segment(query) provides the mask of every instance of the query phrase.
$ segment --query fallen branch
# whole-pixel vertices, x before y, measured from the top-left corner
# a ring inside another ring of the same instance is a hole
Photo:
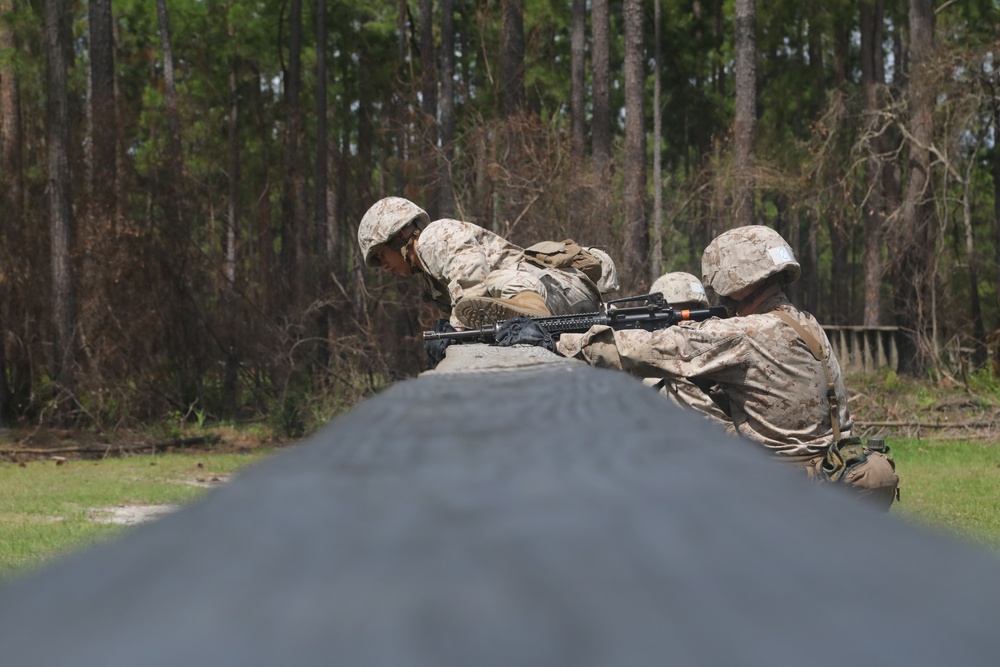
[[[997,422],[994,419],[989,421],[947,422],[921,422],[899,421],[855,421],[855,425],[863,427],[894,427],[917,428],[993,428],[997,426]]]
[[[217,434],[196,437],[175,439],[167,441],[151,442],[141,442],[118,445],[103,443],[80,445],[71,445],[55,447],[24,447],[8,446],[0,447],[0,456],[21,455],[45,455],[75,453],[80,454],[86,453],[108,455],[112,453],[117,453],[141,451],[159,451],[179,447],[190,447],[217,443],[222,439]]]

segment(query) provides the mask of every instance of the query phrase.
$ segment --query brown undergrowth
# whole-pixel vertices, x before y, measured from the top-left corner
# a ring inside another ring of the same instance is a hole
[[[124,430],[113,433],[99,433],[78,429],[56,429],[44,427],[17,427],[0,430],[0,461],[21,462],[38,460],[101,459],[110,457],[162,453],[188,453],[200,455],[240,453],[247,453],[260,448],[273,448],[287,445],[291,440],[278,438],[266,430],[256,428],[214,427],[187,430],[169,434]]]
[[[889,372],[878,376],[851,376],[847,378],[848,393],[851,412],[859,431],[869,437],[899,437],[934,440],[971,440],[992,442],[1000,440],[1000,382],[984,374],[975,375],[962,382],[949,379],[942,381],[919,380]]]

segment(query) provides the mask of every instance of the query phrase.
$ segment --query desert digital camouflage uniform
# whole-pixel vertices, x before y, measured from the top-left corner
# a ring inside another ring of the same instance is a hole
[[[539,267],[526,260],[522,248],[475,224],[452,219],[440,219],[429,224],[422,230],[415,244],[416,253],[423,267],[425,281],[434,300],[449,309],[463,298],[474,296],[509,298],[526,291],[536,292],[543,297],[553,315],[593,312],[599,309],[601,297],[594,283],[576,269],[552,269]],[[461,323],[452,315],[452,326],[460,327]]]
[[[652,377],[643,379],[644,384],[657,390],[663,396],[679,407],[696,410],[710,421],[726,427],[731,426],[731,420],[705,392],[685,378]],[[649,293],[660,293],[666,302],[677,308],[708,308],[709,302],[704,286],[698,278],[690,273],[677,271],[664,274],[655,280],[649,288]],[[681,323],[677,326],[686,326],[690,323]]]
[[[735,432],[764,446],[777,457],[800,460],[823,456],[834,440],[829,404],[826,394],[827,382],[821,362],[817,361],[796,331],[771,311],[781,310],[790,314],[820,340],[826,351],[830,353],[830,344],[821,328],[812,316],[796,309],[781,291],[763,302],[753,315],[724,319],[715,319],[649,332],[642,330],[613,330],[609,327],[595,327],[584,334],[562,334],[556,346],[560,354],[585,360],[595,366],[623,369],[641,377],[690,378],[709,380],[723,388],[730,401],[731,427]],[[847,398],[839,364],[831,353],[828,361],[839,405],[839,424],[842,438],[852,435],[853,423],[847,408]]]
[[[358,242],[367,266],[381,265],[380,248],[390,244],[408,229],[414,231],[398,250],[414,275],[421,274],[428,289],[429,296],[445,309],[452,309],[451,323],[456,327],[462,324],[455,315],[455,306],[464,299],[479,297],[511,300],[529,293],[551,314],[569,314],[597,311],[600,305],[602,291],[617,289],[617,277],[612,259],[602,251],[592,250],[602,264],[602,274],[599,286],[577,269],[540,266],[528,260],[522,248],[475,224],[453,219],[442,219],[432,222],[425,211],[408,199],[392,196],[376,201],[363,216],[358,229]]]
[[[798,280],[802,271],[790,246],[774,229],[752,225],[732,229],[714,238],[702,255],[702,278],[734,317],[717,319],[652,332],[594,327],[585,334],[563,334],[557,344],[557,352],[600,366],[622,369],[640,377],[686,378],[720,388],[729,401],[732,430],[768,449],[775,457],[804,469],[812,479],[840,484],[886,511],[898,496],[899,478],[885,448],[855,439],[841,369],[824,332],[812,316],[793,307],[779,286]],[[827,387],[833,389],[834,399],[828,398]]]
[[[653,378],[643,378],[643,384],[653,389],[679,407],[686,409],[693,409],[709,420],[723,427],[729,428],[733,425],[731,421],[703,390],[696,386],[686,379],[672,378]]]

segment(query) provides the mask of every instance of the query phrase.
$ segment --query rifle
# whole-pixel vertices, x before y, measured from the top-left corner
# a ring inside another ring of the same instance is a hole
[[[649,331],[670,327],[682,321],[701,321],[714,317],[727,318],[726,308],[718,307],[689,310],[678,310],[669,305],[660,292],[615,299],[605,302],[603,311],[579,314],[536,317],[529,318],[554,336],[564,333],[582,333],[597,325],[606,325],[616,329],[643,329]],[[425,331],[422,336],[425,342],[448,339],[455,342],[493,343],[502,322],[495,322],[476,329],[446,332]],[[621,307],[617,304],[642,301],[642,305]]]

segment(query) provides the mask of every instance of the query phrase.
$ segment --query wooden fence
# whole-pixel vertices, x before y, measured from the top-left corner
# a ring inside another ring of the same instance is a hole
[[[886,368],[898,371],[899,357],[897,341],[899,333],[898,327],[886,326],[871,327],[827,325],[823,326],[843,370],[850,372],[863,372],[867,373]]]

